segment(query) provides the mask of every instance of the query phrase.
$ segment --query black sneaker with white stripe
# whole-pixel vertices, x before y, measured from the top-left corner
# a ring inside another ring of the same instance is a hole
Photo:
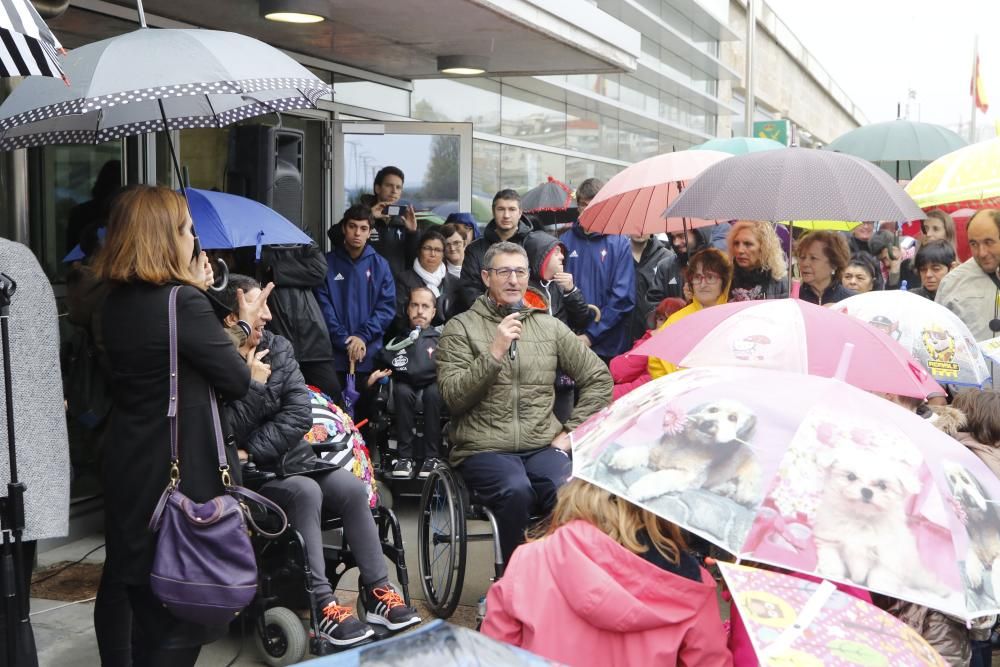
[[[406,605],[402,597],[389,583],[383,585],[372,588],[363,585],[362,601],[366,614],[366,621],[384,626],[393,631],[402,629],[423,622],[416,610]]]
[[[367,624],[362,622],[354,616],[351,608],[339,605],[336,601],[332,601],[320,611],[319,628],[320,638],[336,646],[351,646],[365,641],[374,635],[374,630]]]

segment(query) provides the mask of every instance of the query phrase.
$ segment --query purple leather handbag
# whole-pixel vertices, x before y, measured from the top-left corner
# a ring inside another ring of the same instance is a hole
[[[180,479],[177,412],[178,372],[176,298],[179,287],[173,287],[169,299],[170,397],[168,411],[171,445],[170,480],[159,501],[149,524],[152,531],[157,533],[156,549],[150,578],[151,588],[159,600],[178,618],[204,625],[226,625],[252,601],[257,588],[257,569],[248,524],[265,537],[277,537],[287,527],[287,520],[281,509],[271,501],[247,489],[233,485],[224,451],[220,420],[214,390],[209,390],[219,470],[225,493],[204,503],[196,503],[179,491]],[[273,534],[260,530],[253,521],[245,501],[251,501],[276,513],[282,520],[281,530]]]

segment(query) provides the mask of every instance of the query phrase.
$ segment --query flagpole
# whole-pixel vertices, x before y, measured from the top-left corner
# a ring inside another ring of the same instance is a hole
[[[970,144],[976,142],[976,131],[977,103],[978,65],[978,32],[974,38],[974,47],[971,84],[971,116],[969,138]]]

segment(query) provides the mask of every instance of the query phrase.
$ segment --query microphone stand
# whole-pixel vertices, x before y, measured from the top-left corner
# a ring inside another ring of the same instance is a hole
[[[3,533],[2,546],[0,553],[0,593],[4,601],[4,608],[6,640],[6,666],[11,667],[22,667],[37,666],[37,653],[32,629],[30,624],[27,583],[24,579],[24,554],[22,544],[22,536],[25,525],[24,502],[23,497],[27,486],[18,480],[16,456],[12,371],[10,352],[9,320],[11,299],[17,288],[16,282],[5,273],[0,273],[0,337],[2,344],[5,400],[10,478],[6,498],[0,499],[0,529]]]

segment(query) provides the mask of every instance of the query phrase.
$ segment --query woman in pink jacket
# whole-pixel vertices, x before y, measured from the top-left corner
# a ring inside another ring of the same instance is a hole
[[[562,487],[550,522],[541,536],[516,549],[503,577],[489,589],[483,633],[563,664],[574,666],[631,667],[680,665],[706,667],[733,665],[719,611],[714,580],[685,550],[679,528],[591,484],[576,479]]]

